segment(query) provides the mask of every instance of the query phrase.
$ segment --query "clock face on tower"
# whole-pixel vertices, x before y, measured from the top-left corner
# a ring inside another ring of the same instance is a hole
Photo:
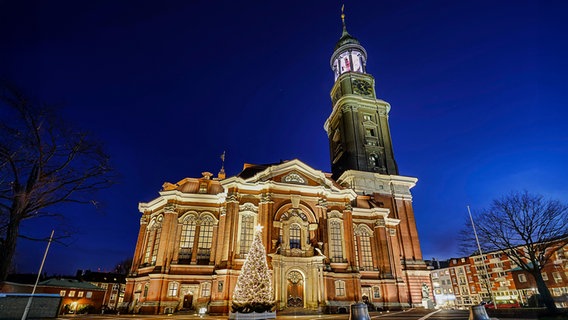
[[[356,79],[354,80],[353,81],[353,91],[358,94],[365,95],[371,95],[372,93],[372,87],[370,83],[366,81],[357,79]]]

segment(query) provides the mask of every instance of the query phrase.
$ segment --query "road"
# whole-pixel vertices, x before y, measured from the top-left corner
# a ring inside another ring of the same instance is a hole
[[[375,312],[370,313],[371,320],[462,320],[467,320],[469,315],[469,311],[455,310],[431,310],[415,309],[413,310],[394,312],[385,312],[381,313]],[[115,320],[119,319],[138,320],[158,320],[162,319],[177,320],[227,320],[229,316],[211,316],[207,315],[203,316],[186,314],[184,315],[86,315],[68,316],[57,318],[57,320],[88,320],[92,319],[97,320]],[[323,314],[321,315],[295,315],[277,316],[277,320],[349,320],[349,314],[335,315]]]

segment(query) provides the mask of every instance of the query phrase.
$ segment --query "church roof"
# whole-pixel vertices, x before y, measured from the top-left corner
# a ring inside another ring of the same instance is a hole
[[[342,14],[341,16],[343,29],[341,38],[339,40],[336,44],[334,50],[335,51],[337,51],[340,47],[348,45],[359,45],[360,47],[360,42],[355,38],[348,33],[347,30],[345,20],[345,15],[343,12],[343,7],[342,9]]]
[[[360,42],[355,38],[348,33],[345,26],[344,26],[342,35],[340,39],[338,41],[335,46],[334,51],[338,49],[343,46],[351,44],[360,45]]]
[[[202,178],[186,178],[181,180],[174,184],[167,182],[164,183],[161,190],[166,191],[177,190],[184,193],[193,193],[195,194],[202,193],[215,195],[224,192],[224,190],[218,180],[210,179],[210,173],[204,172]]]
[[[58,287],[72,288],[90,290],[102,290],[101,288],[94,285],[88,282],[85,282],[74,279],[57,278],[53,278],[39,283],[39,285],[45,286]]]
[[[245,163],[243,170],[238,174],[237,173],[237,177],[239,177],[243,179],[247,179],[252,177],[256,175],[258,173],[263,171],[267,168],[276,165],[281,164],[287,161],[280,161],[279,163],[275,163],[265,164],[258,165]]]

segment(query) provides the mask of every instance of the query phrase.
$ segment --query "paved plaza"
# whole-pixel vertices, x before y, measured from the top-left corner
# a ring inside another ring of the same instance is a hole
[[[435,310],[414,309],[406,311],[386,312],[370,312],[371,319],[390,320],[390,319],[403,320],[443,320],[455,320],[468,319],[469,312],[464,310]],[[71,319],[82,320],[92,319],[99,320],[123,319],[138,320],[160,319],[193,320],[227,320],[229,316],[219,316],[191,314],[173,314],[171,315],[77,315],[60,317],[56,320],[73,320]],[[283,320],[345,320],[349,319],[349,314],[331,314],[309,315],[294,315],[289,314],[281,316],[279,314],[276,319]]]

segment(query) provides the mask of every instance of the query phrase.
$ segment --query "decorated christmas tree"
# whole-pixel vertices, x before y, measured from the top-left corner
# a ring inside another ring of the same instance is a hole
[[[274,307],[272,283],[268,268],[266,257],[266,251],[261,239],[262,232],[262,228],[260,225],[256,227],[256,231],[246,259],[239,275],[233,295],[233,299],[232,312],[246,313],[255,312],[270,312]]]

